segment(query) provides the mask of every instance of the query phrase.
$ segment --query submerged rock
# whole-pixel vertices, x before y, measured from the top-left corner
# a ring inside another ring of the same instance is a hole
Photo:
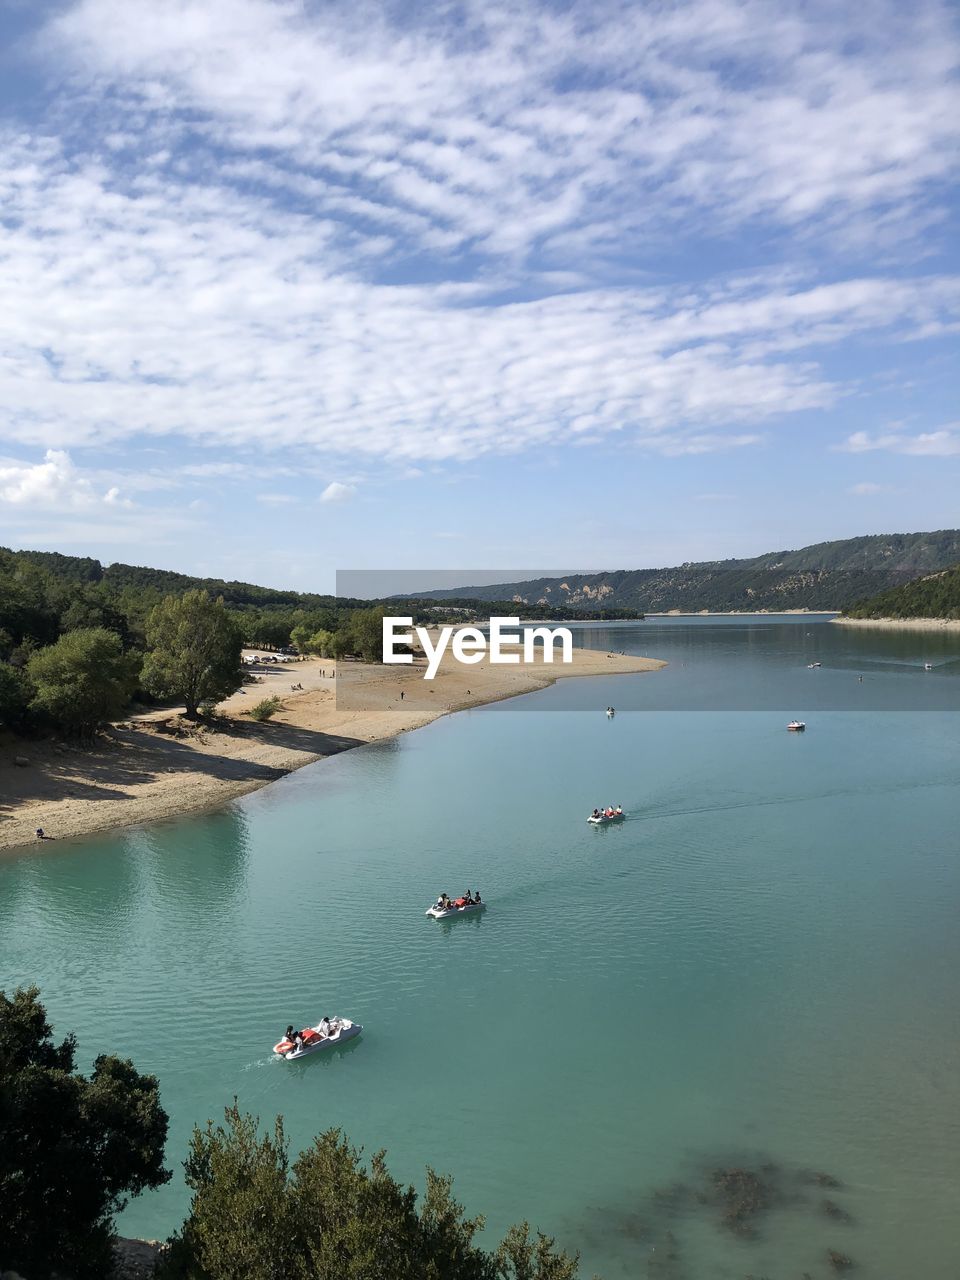
[[[712,1181],[721,1203],[723,1225],[737,1234],[747,1238],[753,1237],[756,1233],[752,1220],[759,1212],[769,1207],[772,1199],[772,1188],[751,1170],[740,1168],[714,1170]]]
[[[821,1208],[825,1215],[837,1221],[848,1223],[852,1221],[851,1215],[844,1209],[831,1200],[826,1199],[821,1202]]]

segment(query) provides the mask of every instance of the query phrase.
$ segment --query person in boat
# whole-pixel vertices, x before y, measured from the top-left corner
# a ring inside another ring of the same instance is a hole
[[[594,818],[600,818],[601,814],[599,809],[595,807],[591,816]]]
[[[294,1046],[294,1052],[299,1052],[303,1046],[303,1038],[301,1032],[297,1031],[293,1036]]]
[[[292,1043],[294,1040],[295,1032],[292,1024],[289,1024],[284,1034],[284,1039]]]
[[[330,1018],[328,1015],[324,1015],[319,1024],[319,1033],[321,1037],[326,1037],[330,1035],[332,1031],[332,1023]]]
[[[623,812],[622,805],[618,804],[614,812],[615,816],[622,816]]]
[[[604,811],[604,817],[610,817],[614,816],[614,812],[613,808],[608,806]]]
[[[481,902],[481,897],[478,889],[474,893],[474,904],[478,906]]]

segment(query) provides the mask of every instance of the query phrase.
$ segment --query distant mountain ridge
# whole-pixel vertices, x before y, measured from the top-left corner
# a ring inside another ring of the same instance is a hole
[[[481,601],[511,601],[528,605],[540,604],[569,609],[571,613],[600,605],[654,612],[744,611],[806,609],[817,611],[841,610],[889,588],[900,586],[922,574],[941,572],[960,561],[960,529],[929,532],[870,535],[815,544],[800,549],[765,553],[754,558],[690,563],[668,568],[612,571],[539,578],[520,582],[418,592],[419,598],[439,600],[470,597]]]

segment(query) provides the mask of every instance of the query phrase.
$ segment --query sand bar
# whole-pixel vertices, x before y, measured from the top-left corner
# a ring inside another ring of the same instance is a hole
[[[942,632],[960,632],[960,620],[928,618],[899,619],[895,618],[858,619],[839,617],[830,620],[840,625],[857,627]]]
[[[0,850],[31,844],[38,851],[56,848],[60,839],[158,821],[213,807],[259,788],[304,765],[358,745],[418,728],[448,713],[538,690],[562,677],[626,674],[657,670],[667,664],[658,660],[575,648],[571,665],[492,666],[487,660],[469,668],[446,659],[433,682],[423,681],[423,666],[386,666],[343,663],[338,681],[335,662],[312,658],[283,665],[260,664],[252,668],[256,681],[220,704],[218,723],[194,723],[182,718],[182,707],[151,712],[114,725],[91,750],[62,741],[9,740],[0,747]],[[274,694],[282,699],[283,709],[261,726],[244,714],[255,702]],[[54,840],[39,842],[33,833],[41,826]],[[338,698],[335,689],[345,681],[350,692]]]

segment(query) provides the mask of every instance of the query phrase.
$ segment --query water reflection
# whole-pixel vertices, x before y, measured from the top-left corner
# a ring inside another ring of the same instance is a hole
[[[145,830],[140,835],[139,841],[145,879],[156,909],[164,912],[187,928],[234,910],[245,900],[249,873],[251,842],[248,817],[240,807],[232,806],[224,810],[204,815],[189,822]]]

